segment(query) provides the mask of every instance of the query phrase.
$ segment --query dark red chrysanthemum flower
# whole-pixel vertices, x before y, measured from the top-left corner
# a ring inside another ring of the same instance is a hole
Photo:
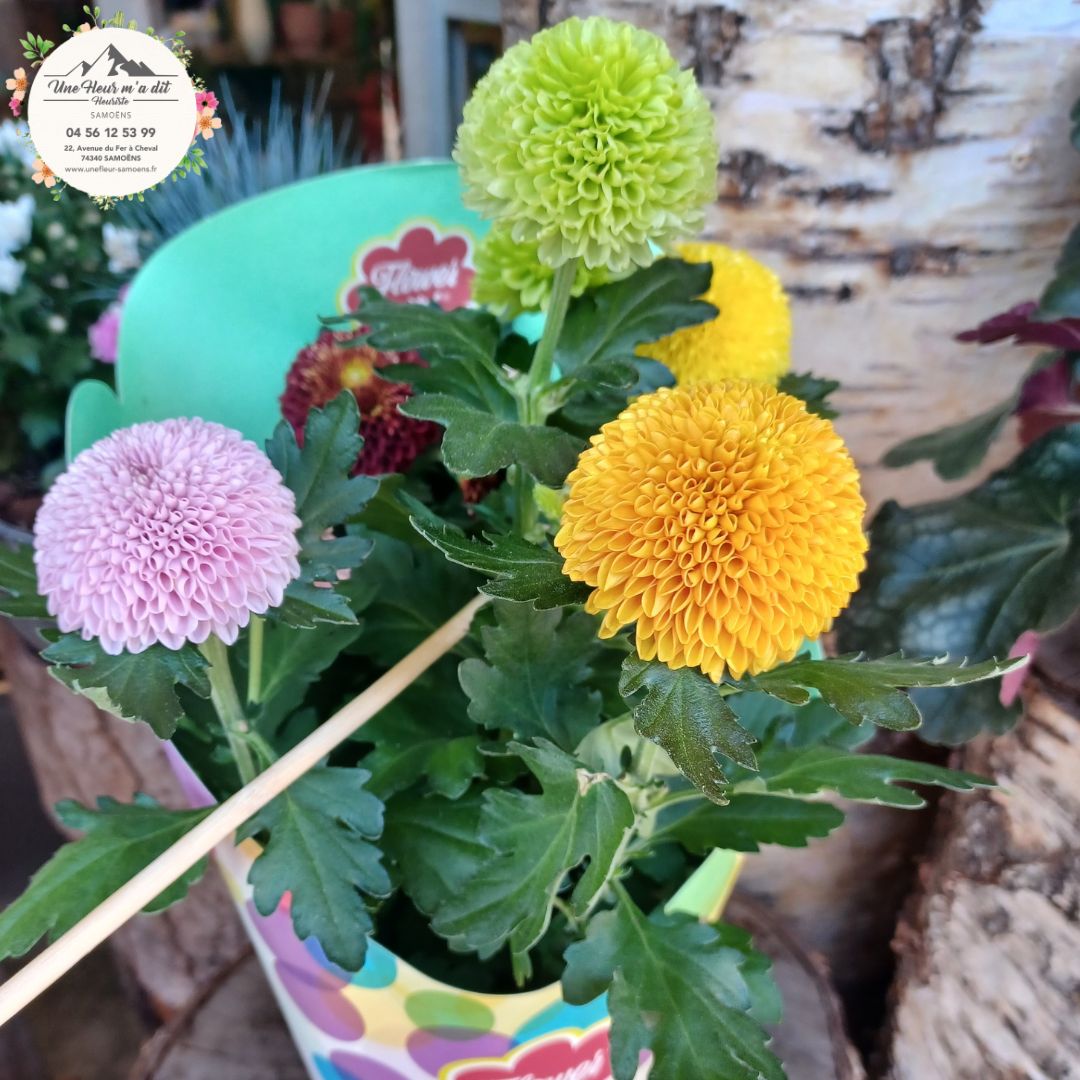
[[[359,405],[361,416],[360,432],[364,439],[364,445],[353,474],[376,475],[405,471],[426,448],[439,441],[442,429],[433,422],[410,419],[399,412],[399,405],[411,397],[411,386],[379,378],[378,370],[401,363],[422,363],[415,353],[382,352],[369,345],[356,342],[352,335],[325,330],[316,341],[299,352],[287,376],[285,390],[281,398],[281,413],[293,427],[301,444],[307,417],[312,408],[322,407],[347,388],[353,393]]]

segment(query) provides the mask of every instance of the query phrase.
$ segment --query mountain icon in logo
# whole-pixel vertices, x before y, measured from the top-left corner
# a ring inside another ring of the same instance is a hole
[[[168,77],[158,76],[143,63],[127,59],[114,45],[109,44],[95,60],[79,62],[66,76],[81,78],[91,75],[101,78],[125,76],[132,77]]]

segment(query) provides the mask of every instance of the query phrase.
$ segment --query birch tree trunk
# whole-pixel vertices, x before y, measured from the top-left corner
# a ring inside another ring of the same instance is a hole
[[[717,200],[706,227],[709,237],[750,249],[780,273],[794,301],[794,368],[842,379],[840,426],[862,467],[870,499],[926,500],[948,490],[924,464],[898,473],[878,467],[882,452],[903,438],[958,420],[1004,399],[1030,357],[1008,345],[980,348],[955,344],[953,334],[1040,292],[1067,231],[1080,217],[1080,156],[1069,146],[1069,109],[1080,93],[1080,7],[1071,0],[734,0],[709,4],[690,0],[504,0],[505,30],[510,40],[570,15],[603,14],[629,20],[664,35],[682,64],[693,67],[714,107],[721,152]],[[1005,461],[1013,450],[1004,439],[990,465]]]
[[[912,902],[894,941],[900,964],[893,992],[892,1024],[887,1044],[888,1080],[925,1080],[931,1076],[960,1080],[1075,1080],[1080,1077],[1080,1028],[1076,1023],[1080,996],[1080,842],[1076,833],[1080,812],[1080,709],[1075,698],[1065,706],[1036,681],[1019,728],[1007,735],[974,743],[960,752],[959,767],[996,778],[1000,788],[968,797],[949,795],[943,802],[934,848],[922,871],[923,890]]]

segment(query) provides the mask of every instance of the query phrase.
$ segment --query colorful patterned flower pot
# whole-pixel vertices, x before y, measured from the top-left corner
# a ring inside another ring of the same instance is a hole
[[[565,1004],[558,984],[525,993],[502,995],[468,993],[429,977],[372,939],[363,971],[352,975],[328,960],[314,939],[302,943],[294,932],[288,908],[289,898],[269,917],[257,913],[246,878],[260,847],[250,840],[238,846],[224,844],[215,852],[216,860],[312,1080],[611,1080],[606,995],[582,1007]],[[212,805],[213,798],[176,751],[169,747],[169,757],[193,806]]]

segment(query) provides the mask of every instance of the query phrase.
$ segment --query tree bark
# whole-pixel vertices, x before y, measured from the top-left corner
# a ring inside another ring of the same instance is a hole
[[[943,799],[931,854],[922,869],[922,892],[911,902],[894,940],[900,965],[892,996],[892,1020],[887,1045],[889,1080],[926,1080],[929,1076],[957,1080],[1071,1080],[1080,1076],[1080,1031],[1076,1019],[1080,996],[1080,837],[1076,828],[1080,817],[1080,698],[1056,699],[1037,678],[1030,681],[1024,718],[1014,733],[973,743],[958,753],[958,767],[995,778],[1000,787],[977,795],[951,795]]]
[[[249,952],[220,971],[189,1006],[146,1044],[130,1074],[129,1080],[226,1080],[306,1080],[308,1074],[301,1063],[274,998],[255,956]]]
[[[1080,158],[1069,145],[1069,110],[1080,91],[1080,10],[1068,0],[729,0],[725,4],[688,0],[503,0],[505,31],[510,40],[570,15],[603,14],[632,21],[663,35],[682,64],[694,68],[714,108],[721,153],[717,198],[705,229],[710,238],[750,249],[779,272],[794,302],[793,368],[842,379],[839,427],[859,460],[870,500],[922,501],[950,490],[923,464],[896,473],[878,465],[883,451],[906,437],[965,418],[1003,399],[1029,362],[1030,352],[1005,345],[979,348],[955,344],[953,334],[1042,291],[1067,231],[1077,219]],[[1002,439],[986,469],[1008,460],[1014,448]]]
[[[130,724],[95,708],[87,699],[73,694],[48,674],[47,669],[6,620],[0,619],[0,667],[7,673],[16,720],[33,766],[43,803],[49,812],[57,801],[71,797],[91,806],[97,797],[106,794],[125,801],[141,790],[165,804],[177,808],[185,806],[183,793],[163,755],[159,741],[146,726]],[[246,935],[223,883],[213,866],[182,903],[158,915],[136,917],[115,935],[111,942],[123,969],[159,1017],[166,1018],[184,1007],[219,971],[248,948]]]
[[[807,952],[780,919],[765,907],[745,897],[736,896],[729,904],[724,918],[752,934],[755,946],[772,961],[774,977],[780,990],[784,1005],[784,1017],[774,1030],[771,1048],[783,1062],[788,1080],[865,1080],[866,1075],[861,1060],[846,1031],[843,1008],[830,979],[827,967],[820,958]]]

